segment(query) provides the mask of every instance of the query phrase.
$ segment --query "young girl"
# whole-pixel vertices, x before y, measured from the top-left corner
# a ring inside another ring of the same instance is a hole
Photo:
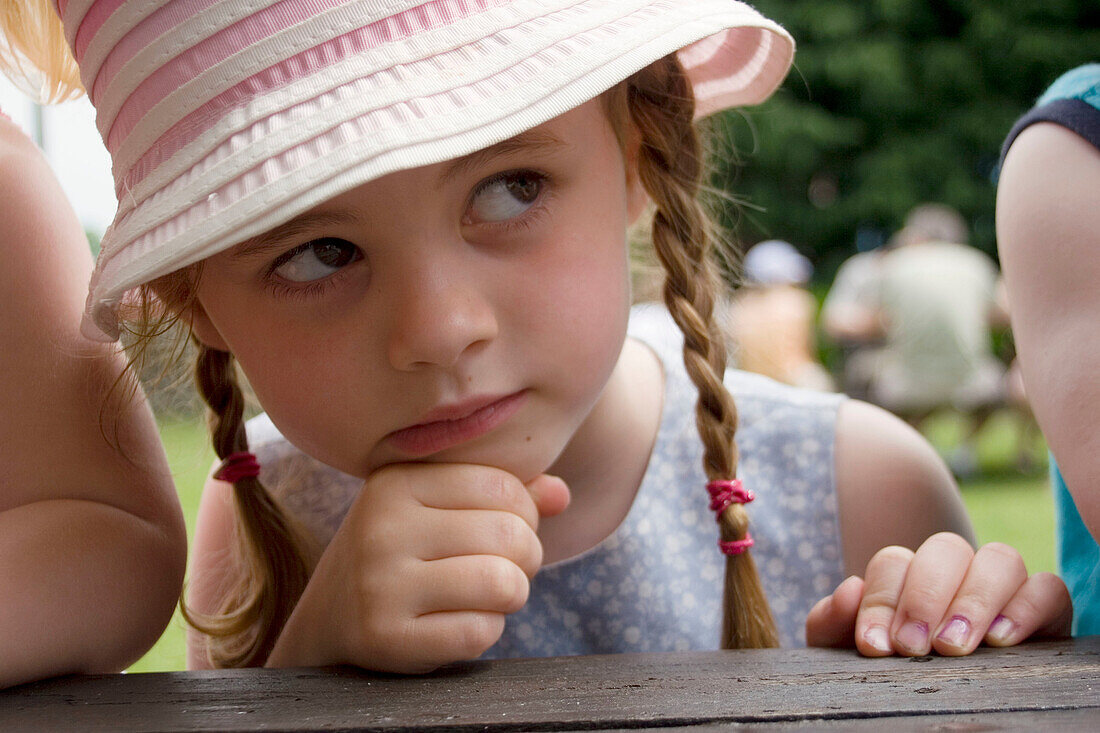
[[[200,507],[188,604],[194,666],[356,664],[377,670],[420,671],[487,652],[502,655],[715,647],[760,646],[794,642],[814,600],[870,561],[865,580],[847,580],[810,615],[810,642],[852,644],[869,654],[969,653],[982,641],[1014,644],[1037,630],[1061,632],[1067,608],[1064,588],[1048,575],[1028,579],[1018,555],[1002,547],[971,551],[966,518],[947,471],[915,434],[879,410],[725,371],[725,345],[711,316],[718,296],[706,215],[697,200],[703,168],[694,117],[767,98],[789,67],[794,44],[780,27],[731,0],[433,0],[429,2],[186,0],[159,3],[73,0],[57,3],[113,160],[120,206],[92,280],[86,333],[114,339],[120,315],[179,314],[199,343],[197,383],[212,412],[218,465]],[[665,311],[631,311],[625,230],[649,199],[654,205],[653,244],[667,274]],[[268,415],[246,432],[238,363]],[[719,611],[722,557],[728,558],[724,622]],[[777,624],[763,596],[753,556],[760,563]],[[744,504],[758,497],[750,534]],[[720,523],[705,516],[706,488]]]
[[[58,674],[116,672],[132,663],[154,644],[170,619],[182,585],[186,548],[183,518],[150,411],[115,349],[83,339],[79,329],[92,258],[85,234],[41,151],[15,123],[0,113],[0,341],[0,507],[0,688]],[[44,97],[57,100],[75,89],[65,73],[66,46],[57,19],[49,9],[6,3],[0,5],[0,70],[17,79],[29,74]]]

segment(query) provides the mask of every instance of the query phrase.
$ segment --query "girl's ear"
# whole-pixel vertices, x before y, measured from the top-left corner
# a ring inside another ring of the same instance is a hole
[[[200,303],[196,297],[187,307],[182,316],[190,319],[191,332],[196,339],[206,347],[220,351],[230,352],[230,349]]]

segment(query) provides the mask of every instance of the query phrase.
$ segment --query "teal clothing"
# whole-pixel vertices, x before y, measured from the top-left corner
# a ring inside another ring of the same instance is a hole
[[[1044,93],[1035,104],[1037,108],[1060,99],[1079,99],[1100,110],[1100,64],[1094,63],[1081,66],[1067,72],[1057,79]]]
[[[1057,549],[1059,570],[1070,591],[1074,605],[1073,634],[1078,635],[1100,634],[1100,549],[1081,518],[1053,456],[1051,456],[1051,473],[1056,515]],[[1016,123],[1006,139],[1002,152],[1002,158],[1018,134],[1029,125],[1038,122],[1052,122],[1071,130],[1100,149],[1100,64],[1094,63],[1079,67],[1065,73],[1048,88],[1033,108]],[[1096,490],[1094,486],[1085,489]]]
[[[1055,123],[1072,131],[1100,149],[1100,63],[1093,63],[1076,68],[1064,74],[1040,97],[1035,106],[1017,121],[1007,136],[1002,148],[1001,161],[1016,137],[1031,124],[1042,122]]]
[[[1058,467],[1052,460],[1051,465],[1051,477],[1054,495],[1057,535],[1057,549],[1060,574],[1068,587],[1074,602],[1073,634],[1079,636],[1100,634],[1100,548],[1082,521]]]

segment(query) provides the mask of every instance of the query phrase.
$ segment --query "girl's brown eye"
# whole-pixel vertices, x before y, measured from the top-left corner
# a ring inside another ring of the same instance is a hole
[[[308,282],[322,279],[331,275],[346,266],[362,258],[362,254],[358,247],[345,240],[334,238],[323,238],[308,242],[282,255],[274,264],[272,271],[282,279],[293,282]]]
[[[519,170],[502,173],[484,181],[474,192],[466,217],[472,223],[489,223],[505,221],[522,215],[536,202],[544,187],[545,176],[529,170]]]

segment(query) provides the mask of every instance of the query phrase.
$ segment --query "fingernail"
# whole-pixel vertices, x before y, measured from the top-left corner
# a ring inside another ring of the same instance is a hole
[[[892,653],[893,650],[889,640],[889,635],[885,627],[879,625],[869,626],[864,633],[864,641],[870,646],[877,651],[885,653]]]
[[[920,655],[929,652],[929,629],[926,623],[919,621],[907,621],[898,631],[896,635],[897,642],[908,652]]]
[[[969,620],[962,616],[957,615],[952,617],[948,624],[942,629],[938,636],[938,639],[951,645],[958,648],[962,648],[966,647],[971,631],[971,626]]]
[[[1015,630],[1015,624],[1008,618],[1002,615],[998,615],[988,630],[987,635],[993,640],[999,643],[1005,643]]]

